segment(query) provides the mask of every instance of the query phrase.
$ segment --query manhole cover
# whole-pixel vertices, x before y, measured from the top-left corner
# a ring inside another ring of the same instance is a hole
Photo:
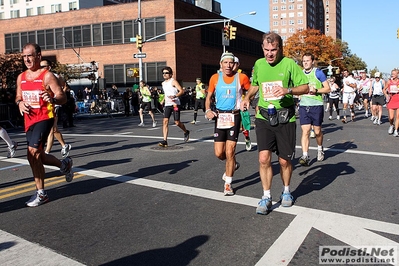
[[[176,152],[193,150],[194,148],[194,147],[186,145],[172,145],[167,147],[153,146],[148,146],[140,148],[142,150],[148,151],[163,152]]]

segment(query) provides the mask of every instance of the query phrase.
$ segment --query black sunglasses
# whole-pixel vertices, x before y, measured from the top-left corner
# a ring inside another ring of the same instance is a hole
[[[162,72],[162,74],[170,74],[170,72]]]

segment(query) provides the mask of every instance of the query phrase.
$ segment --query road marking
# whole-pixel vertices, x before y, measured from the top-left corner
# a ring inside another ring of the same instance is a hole
[[[297,206],[295,205],[289,208],[280,207],[277,202],[273,202],[274,207],[273,211],[297,216],[273,244],[257,264],[260,266],[288,265],[291,260],[306,237],[311,228],[315,228],[325,233],[346,244],[356,247],[371,245],[399,246],[399,243],[377,234],[369,231],[370,230],[386,233],[394,235],[399,235],[399,224],[390,223],[326,211]],[[259,199],[243,196],[236,195],[232,197],[227,197],[222,194],[224,193],[199,188],[140,178],[93,170],[79,169],[80,173],[90,176],[101,178],[168,191],[209,199],[225,202],[239,204],[249,206],[255,208]]]
[[[34,181],[30,182],[29,182],[19,185],[0,189],[0,199],[8,198],[17,195],[23,194],[27,192],[34,191],[36,190]],[[45,179],[45,187],[50,187],[57,184],[62,183],[66,183],[65,176],[58,176],[54,177]],[[86,176],[79,173],[75,173],[74,176],[74,180],[81,177]]]
[[[28,164],[18,164],[16,165],[9,166],[1,168],[0,167],[0,171],[5,170],[6,170],[18,167],[25,166]]]

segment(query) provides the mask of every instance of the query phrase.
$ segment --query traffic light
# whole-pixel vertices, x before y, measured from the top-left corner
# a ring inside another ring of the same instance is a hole
[[[139,77],[139,68],[133,68],[133,77]]]
[[[397,37],[399,40],[399,29],[397,29]]]
[[[230,33],[229,37],[230,35],[230,40],[232,40],[236,38],[236,35],[237,27],[230,26]]]
[[[224,34],[224,39],[229,40],[230,38],[230,30],[228,25],[227,25],[226,26],[225,25],[223,30]]]
[[[136,35],[136,45],[137,49],[141,50],[142,46],[142,36],[140,35]]]

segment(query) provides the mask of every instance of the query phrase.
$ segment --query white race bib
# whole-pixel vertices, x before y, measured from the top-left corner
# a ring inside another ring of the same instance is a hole
[[[219,113],[218,115],[217,124],[217,128],[220,129],[228,129],[233,127],[234,125],[234,114],[230,113]]]

